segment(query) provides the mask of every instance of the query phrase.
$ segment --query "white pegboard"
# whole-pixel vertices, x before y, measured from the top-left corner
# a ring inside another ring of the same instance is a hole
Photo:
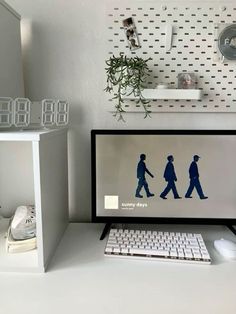
[[[236,1],[201,1],[197,2],[169,1],[165,2],[153,1],[112,1],[107,4],[106,21],[107,32],[106,36],[107,44],[107,58],[113,54],[117,57],[121,52],[128,56],[136,56],[153,59],[149,61],[150,75],[146,81],[147,88],[155,88],[158,82],[168,82],[172,88],[177,88],[177,75],[181,72],[195,72],[198,82],[196,87],[203,91],[203,98],[199,100],[155,100],[148,103],[152,112],[236,112],[236,61],[222,63],[217,61],[217,29],[221,23],[236,23]],[[141,48],[133,52],[129,50],[122,24],[122,20],[129,17],[133,17],[139,37]],[[171,24],[173,28],[172,50],[166,52],[165,45],[165,35],[166,24]],[[133,101],[127,101],[124,105],[126,111],[141,111],[143,107],[138,105]]]

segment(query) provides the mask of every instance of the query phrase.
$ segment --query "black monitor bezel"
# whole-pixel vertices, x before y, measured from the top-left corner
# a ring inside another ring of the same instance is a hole
[[[92,200],[91,202],[92,206],[92,222],[111,223],[144,223],[173,224],[197,224],[232,225],[236,225],[236,219],[226,218],[192,218],[188,217],[184,218],[168,217],[137,217],[107,216],[97,216],[96,209],[96,142],[96,135],[153,135],[157,134],[162,135],[236,135],[236,130],[172,130],[168,129],[156,130],[144,130],[128,129],[124,130],[100,129],[92,129],[91,132],[91,180],[92,194],[91,192]]]

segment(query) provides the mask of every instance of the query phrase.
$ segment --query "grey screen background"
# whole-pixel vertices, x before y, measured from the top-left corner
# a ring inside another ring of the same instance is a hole
[[[218,135],[126,135],[96,135],[96,196],[97,216],[147,217],[226,218],[236,218],[236,169],[235,165],[236,153],[236,136]],[[146,154],[146,166],[155,177],[151,178],[147,173],[146,178],[151,192],[156,195],[148,199],[143,189],[141,193],[144,197],[140,199],[134,197],[138,181],[136,177],[137,166],[141,152]],[[163,177],[168,155],[174,155],[174,165],[177,178],[176,187],[182,199],[175,200],[171,191],[167,196],[168,200],[163,200],[159,196],[167,184]],[[208,199],[200,200],[195,189],[190,200],[184,197],[189,185],[189,167],[195,153],[201,157],[198,162],[201,186]],[[119,202],[119,209],[104,209],[104,196],[118,196]],[[137,206],[138,203],[145,208]]]

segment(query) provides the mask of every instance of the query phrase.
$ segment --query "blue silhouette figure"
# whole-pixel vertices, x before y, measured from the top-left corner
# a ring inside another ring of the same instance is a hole
[[[162,193],[161,192],[160,197],[163,199],[167,199],[166,196],[170,191],[171,189],[173,193],[175,199],[181,199],[181,198],[178,193],[176,188],[175,181],[177,181],[177,178],[175,173],[174,164],[173,166],[174,157],[171,155],[170,154],[167,158],[168,162],[165,169],[163,177],[165,178],[166,182],[168,182],[166,187]]]
[[[201,200],[202,199],[207,199],[208,197],[204,195],[199,179],[199,175],[197,163],[200,157],[198,155],[194,155],[193,158],[193,160],[190,166],[189,170],[190,184],[188,189],[185,195],[185,198],[192,198],[191,194],[192,194],[193,189],[196,188],[198,194]]]
[[[148,183],[147,182],[145,177],[145,173],[148,173],[152,178],[154,177],[150,171],[148,170],[144,161],[146,159],[146,155],[145,154],[141,154],[140,157],[140,161],[138,162],[137,169],[137,177],[139,181],[138,180],[138,185],[137,187],[135,196],[139,198],[143,198],[143,197],[140,193],[140,192],[143,186],[145,190],[147,197],[151,197],[155,195],[149,191]]]

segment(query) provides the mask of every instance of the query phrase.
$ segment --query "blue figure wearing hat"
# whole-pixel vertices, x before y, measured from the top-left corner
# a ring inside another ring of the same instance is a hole
[[[199,175],[197,163],[200,157],[198,155],[194,155],[193,158],[193,160],[190,166],[189,171],[190,184],[188,189],[185,195],[185,198],[192,198],[191,194],[192,194],[193,189],[196,188],[198,194],[201,200],[202,199],[207,199],[208,197],[204,195],[202,189],[199,179]]]

